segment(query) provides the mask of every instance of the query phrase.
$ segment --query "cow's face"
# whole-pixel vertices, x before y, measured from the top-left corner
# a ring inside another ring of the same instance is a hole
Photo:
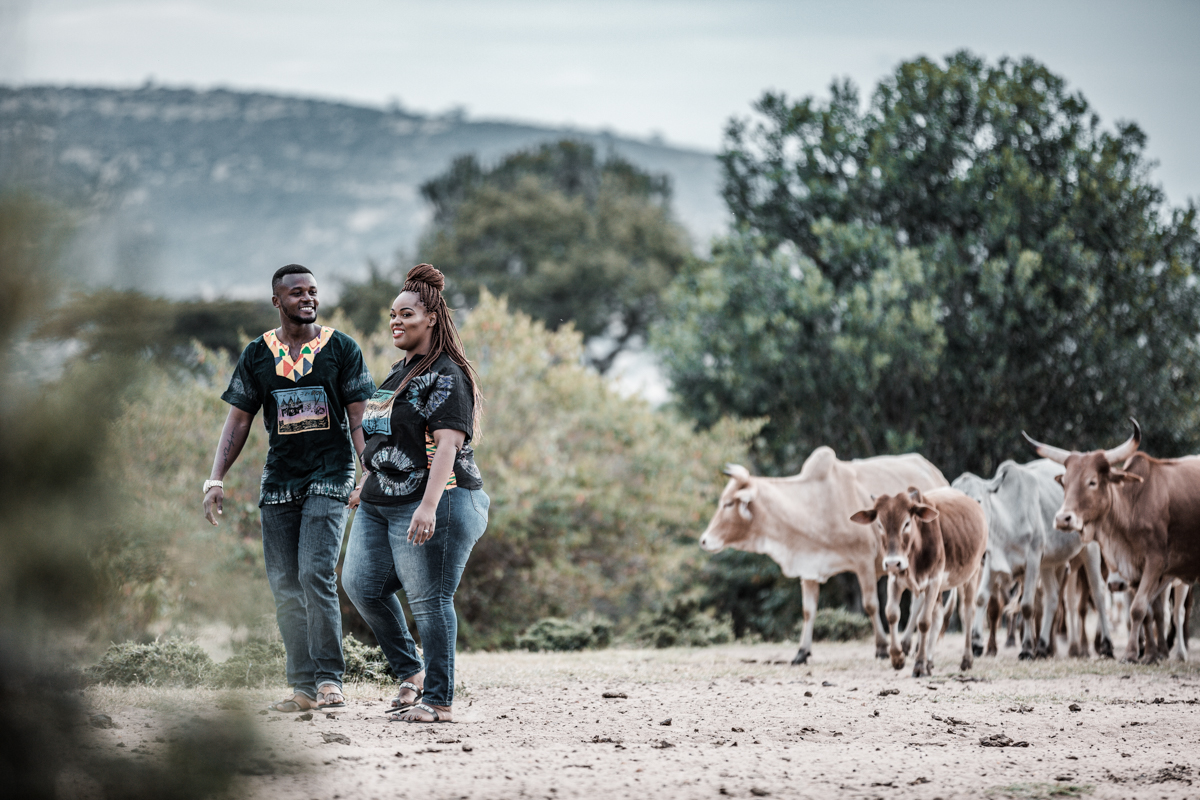
[[[909,552],[920,543],[919,523],[931,522],[939,516],[937,510],[925,503],[918,489],[911,486],[908,492],[877,497],[873,508],[859,511],[852,515],[851,521],[873,527],[880,539],[881,548],[884,554],[883,565],[890,575],[905,575],[909,568]]]
[[[1112,502],[1111,487],[1130,481],[1141,481],[1140,476],[1134,475],[1111,465],[1103,452],[1098,450],[1087,453],[1073,453],[1065,459],[1066,472],[1056,478],[1064,489],[1064,501],[1055,518],[1055,525],[1057,529],[1082,533],[1111,511]]]
[[[751,537],[754,515],[753,504],[757,494],[753,479],[745,469],[740,467],[729,467],[726,472],[732,476],[721,495],[716,512],[699,541],[700,547],[709,552],[718,552],[726,547],[742,550]]]

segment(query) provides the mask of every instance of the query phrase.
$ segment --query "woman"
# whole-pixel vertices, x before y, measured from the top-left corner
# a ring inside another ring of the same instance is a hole
[[[479,419],[480,399],[476,373],[467,359],[442,293],[445,277],[428,263],[412,268],[389,313],[394,345],[405,352],[368,402],[362,423],[367,440],[363,457],[364,479],[351,495],[350,506],[358,508],[351,531],[343,577],[346,592],[370,626],[395,674],[403,677],[391,720],[410,722],[451,722],[457,621],[452,601],[471,549],[485,531],[489,504],[470,444]],[[424,648],[425,663],[420,659],[395,592],[404,589]]]

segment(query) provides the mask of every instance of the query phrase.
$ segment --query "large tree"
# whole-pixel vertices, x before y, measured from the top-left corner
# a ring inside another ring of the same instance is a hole
[[[433,208],[433,221],[420,246],[421,258],[447,266],[455,288],[471,303],[481,287],[508,298],[511,304],[555,329],[569,321],[588,338],[606,336],[608,345],[592,359],[601,372],[659,316],[659,296],[689,256],[687,236],[669,213],[670,187],[667,177],[650,175],[614,154],[601,161],[588,143],[563,141],[510,155],[493,168],[482,167],[472,155],[457,159],[447,172],[423,185],[422,192]]]
[[[681,404],[706,422],[724,413],[772,417],[757,450],[763,468],[790,472],[815,445],[829,444],[846,456],[865,456],[909,447],[921,450],[951,478],[966,469],[988,474],[1003,458],[1030,456],[1018,438],[1021,428],[1065,446],[1093,448],[1121,438],[1133,413],[1147,430],[1146,450],[1167,456],[1193,451],[1200,443],[1200,424],[1193,409],[1200,383],[1200,288],[1195,284],[1200,258],[1194,205],[1171,209],[1149,175],[1144,133],[1132,122],[1105,129],[1080,93],[1032,59],[989,63],[963,51],[939,63],[923,58],[904,63],[880,83],[865,107],[850,82],[834,83],[828,102],[768,93],[755,105],[756,117],[731,121],[722,155],[725,199],[742,230],[719,248],[711,264],[691,269],[677,281],[671,318],[679,327],[663,326],[659,340]]]

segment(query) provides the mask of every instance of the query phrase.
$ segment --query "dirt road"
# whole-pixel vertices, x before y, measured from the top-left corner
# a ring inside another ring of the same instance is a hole
[[[1018,797],[1171,798],[1200,797],[1200,665],[1172,663],[1147,668],[1098,659],[1017,662],[1015,649],[978,661],[970,674],[957,672],[962,639],[952,634],[937,647],[934,678],[917,680],[872,657],[872,644],[819,644],[808,666],[790,667],[791,648],[781,645],[735,645],[705,649],[615,650],[566,654],[466,653],[459,655],[455,724],[419,725],[387,722],[383,711],[390,688],[369,684],[347,686],[349,709],[333,718],[256,713],[284,693],[98,688],[88,690],[89,703],[121,723],[122,728],[95,732],[104,747],[124,743],[130,758],[153,758],[171,724],[183,714],[218,717],[237,705],[255,712],[263,743],[258,772],[281,771],[240,777],[235,795],[273,800],[325,800],[385,798],[682,798],[757,797],[949,798]]]

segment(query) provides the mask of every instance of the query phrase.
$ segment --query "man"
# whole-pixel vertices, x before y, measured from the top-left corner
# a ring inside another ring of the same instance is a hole
[[[286,714],[314,708],[341,708],[346,705],[341,691],[344,668],[335,569],[340,552],[349,496],[355,485],[354,453],[361,455],[365,445],[361,424],[367,400],[376,390],[357,343],[342,333],[316,324],[318,304],[316,280],[308,268],[294,264],[280,268],[272,279],[272,304],[279,310],[280,326],[252,341],[242,353],[222,399],[231,405],[218,445],[210,477],[204,484],[204,515],[215,526],[223,508],[223,477],[241,453],[255,414],[262,407],[270,444],[261,482],[260,505],[265,564],[277,610],[277,620],[287,653],[287,677],[294,695],[270,707]]]

